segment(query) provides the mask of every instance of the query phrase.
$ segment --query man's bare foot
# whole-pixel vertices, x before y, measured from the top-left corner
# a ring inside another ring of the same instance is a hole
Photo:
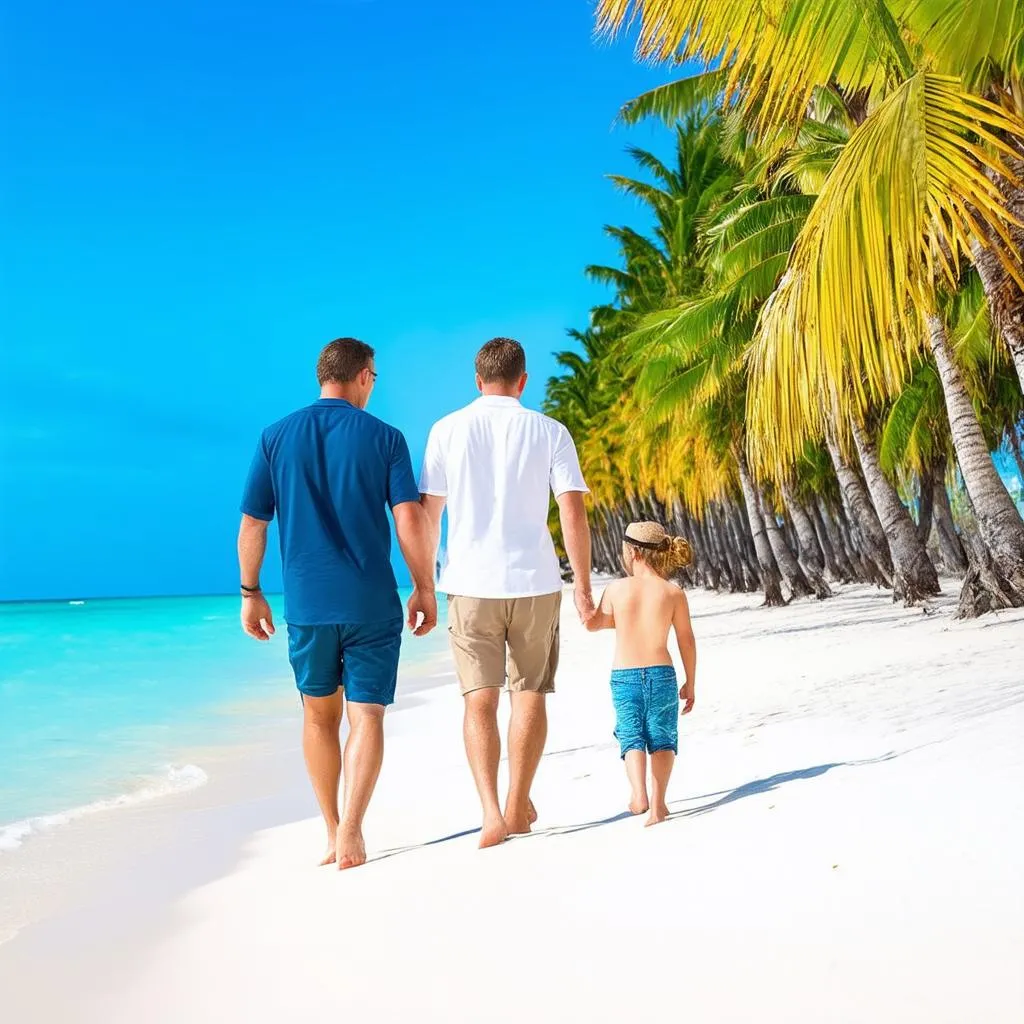
[[[523,809],[515,809],[506,804],[504,819],[509,835],[520,835],[530,833],[532,824],[536,819],[536,811],[531,814],[532,804],[528,803],[527,807]]]
[[[509,836],[509,831],[503,818],[499,817],[493,820],[485,820],[481,829],[479,848],[483,849],[499,845],[507,840]]]
[[[364,840],[360,829],[343,825],[339,826],[336,834],[335,855],[336,862],[339,870],[343,870],[359,866],[366,862],[366,854]]]
[[[635,796],[630,800],[629,807],[630,814],[637,815],[645,813],[649,810],[649,803],[646,793],[639,797]]]
[[[527,815],[529,823],[531,826],[538,820],[538,813],[532,800],[533,799],[529,799],[528,804],[528,810]]]
[[[336,858],[336,847],[337,823],[328,826],[327,833],[327,846],[323,857],[319,863],[319,866],[325,866],[334,863]]]
[[[669,815],[669,811],[666,805],[652,809],[645,823],[645,827],[657,824],[666,820]]]

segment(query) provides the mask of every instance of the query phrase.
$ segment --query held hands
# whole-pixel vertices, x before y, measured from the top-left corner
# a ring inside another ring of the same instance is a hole
[[[437,625],[437,608],[436,595],[433,590],[427,591],[415,587],[407,605],[407,622],[414,636],[421,637],[426,635]]]
[[[262,593],[254,593],[243,597],[241,611],[241,622],[244,632],[257,640],[266,641],[275,633],[271,609],[266,599]]]
[[[578,586],[574,588],[574,602],[581,623],[585,625],[593,618],[596,613],[596,609],[592,594],[589,589],[585,590]]]
[[[695,687],[693,682],[688,680],[680,689],[679,694],[680,700],[684,703],[680,713],[684,715],[691,712],[694,706],[695,700]]]

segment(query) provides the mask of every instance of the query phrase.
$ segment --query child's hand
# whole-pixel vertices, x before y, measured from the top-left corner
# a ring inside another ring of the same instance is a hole
[[[681,714],[685,715],[691,712],[694,706],[695,700],[695,688],[693,682],[688,681],[680,688],[679,695],[680,699],[683,703]]]

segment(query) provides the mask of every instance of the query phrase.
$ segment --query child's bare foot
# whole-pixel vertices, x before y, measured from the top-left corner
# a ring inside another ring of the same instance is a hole
[[[531,798],[528,802],[528,821],[531,826],[538,820],[538,813]]]
[[[645,826],[651,826],[665,821],[669,815],[669,809],[663,804],[659,807],[653,808],[649,816],[645,822]]]
[[[629,810],[631,814],[636,815],[646,813],[649,809],[649,801],[646,793],[638,795],[635,793],[629,803]]]
[[[481,831],[479,848],[483,849],[499,845],[508,839],[509,831],[503,817],[497,817],[493,819],[485,819]]]
[[[366,862],[366,854],[364,840],[360,829],[344,825],[338,827],[335,848],[335,858],[339,871],[359,866]]]

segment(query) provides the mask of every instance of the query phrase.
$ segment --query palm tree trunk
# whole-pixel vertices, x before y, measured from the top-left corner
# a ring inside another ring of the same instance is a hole
[[[770,546],[782,576],[790,591],[791,598],[809,596],[814,592],[777,521],[776,514],[763,488],[757,488],[756,496]]]
[[[976,237],[971,244],[972,258],[979,275],[993,321],[1009,349],[1021,387],[1024,392],[1024,292],[1003,265],[994,246],[1004,244],[982,225],[988,245]],[[1024,188],[1004,177],[987,173],[1000,190],[1008,211],[1020,224],[1024,224]],[[1014,224],[1008,224],[1007,229],[1017,254],[1024,252],[1024,228]],[[1016,177],[1018,182],[1024,178],[1024,160],[1004,157],[1008,168]]]
[[[727,514],[721,507],[713,507],[711,511],[713,519],[713,531],[716,543],[722,556],[729,567],[730,587],[733,591],[744,592],[749,590],[748,573],[741,550],[730,538]]]
[[[669,506],[665,506],[666,519],[671,519],[665,523],[666,528],[678,535],[687,538],[691,546],[693,558],[690,568],[691,573],[698,583],[705,586],[710,586],[710,580],[716,571],[709,553],[709,546],[706,538],[698,523],[689,521],[677,499]],[[671,518],[668,514],[671,507]]]
[[[877,569],[877,575],[884,586],[892,588],[893,567],[886,536],[874,507],[858,475],[843,457],[837,441],[831,434],[826,434],[826,443],[840,486],[840,491],[847,518],[851,526],[856,532],[854,540],[858,542],[856,546],[872,563],[868,570]],[[871,573],[872,579],[876,578],[875,573]]]
[[[894,568],[893,576],[894,600],[902,599],[907,606],[941,592],[937,574],[917,534],[915,524],[895,489],[882,470],[874,444],[861,424],[854,419],[851,423],[853,437],[869,492],[888,541]]]
[[[765,604],[771,606],[782,606],[786,604],[781,589],[781,578],[766,530],[765,522],[760,511],[757,494],[750,476],[745,454],[740,446],[736,445],[734,450],[751,533],[756,552],[761,586],[765,594]]]
[[[918,506],[917,537],[926,548],[932,527],[934,498],[934,477],[932,467],[926,464],[922,469],[918,478],[918,489],[919,493]]]
[[[1024,453],[1022,453],[1021,439],[1018,433],[1016,424],[1010,426],[1008,433],[1008,439],[1010,448],[1015,460],[1022,488],[1024,488]]]
[[[807,507],[815,526],[823,552],[827,569],[833,580],[843,583],[852,583],[856,578],[853,568],[848,559],[839,531],[823,498],[820,496],[808,503]]]
[[[693,519],[691,530],[694,534],[700,537],[704,555],[704,563],[706,578],[706,585],[713,590],[717,590],[721,587],[723,573],[728,571],[722,565],[719,554],[715,548],[713,534],[707,518],[703,520]]]
[[[604,509],[597,504],[593,510],[591,527],[592,543],[592,569],[597,572],[606,572],[606,531]]]
[[[946,488],[944,471],[938,471],[933,474],[933,522],[942,561],[946,571],[954,575],[963,576],[968,570],[967,556],[955,526],[948,494]]]
[[[971,245],[973,261],[978,271],[993,320],[999,331],[1010,353],[1022,391],[1024,389],[1024,297],[1016,283],[1005,270],[991,245],[986,247],[976,240]]]
[[[748,591],[753,592],[761,589],[761,583],[760,572],[757,559],[757,552],[745,506],[741,509],[738,504],[733,504],[731,508],[730,527],[737,541],[737,550],[741,556],[745,570]],[[774,565],[774,555],[772,561]]]
[[[879,587],[891,588],[890,577],[886,576],[871,557],[863,548],[863,544],[858,534],[842,506],[836,516],[837,528],[841,537],[842,547],[853,569],[855,577],[860,582],[871,583]]]
[[[831,597],[832,593],[824,578],[826,559],[810,515],[789,484],[784,482],[781,486],[782,497],[797,535],[799,560],[805,572],[805,576],[819,600]]]
[[[960,614],[964,616],[978,615],[995,607],[1024,606],[1024,522],[997,472],[950,345],[945,325],[940,316],[928,316],[929,341],[942,384],[952,437],[960,468],[992,565],[974,565],[968,573],[961,596]]]

